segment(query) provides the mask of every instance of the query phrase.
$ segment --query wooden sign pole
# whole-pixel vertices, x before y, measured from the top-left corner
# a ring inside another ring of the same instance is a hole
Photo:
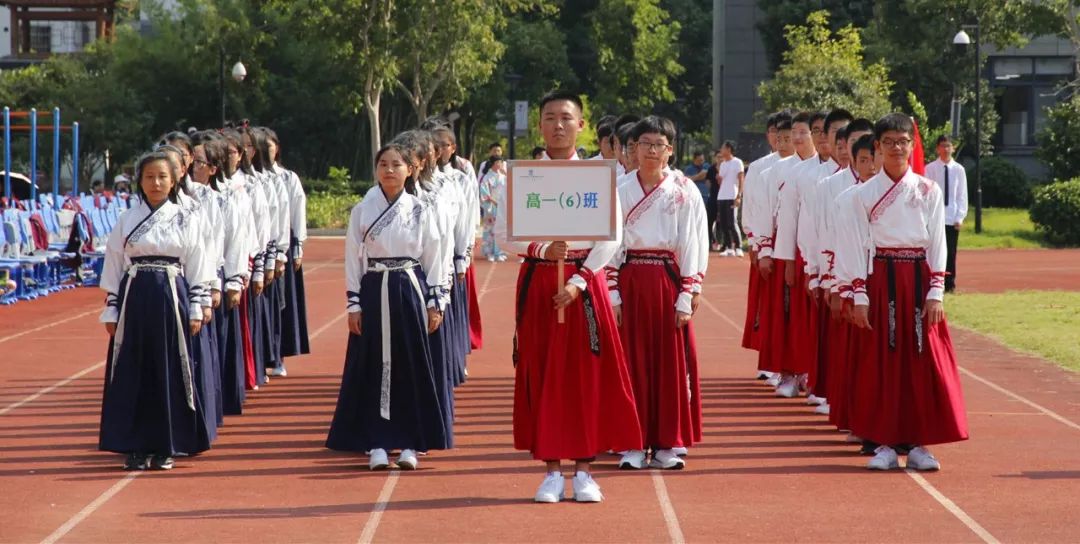
[[[565,261],[560,258],[557,262],[557,275],[558,285],[560,290],[564,289],[565,283]],[[565,308],[559,308],[557,319],[558,324],[565,324]]]

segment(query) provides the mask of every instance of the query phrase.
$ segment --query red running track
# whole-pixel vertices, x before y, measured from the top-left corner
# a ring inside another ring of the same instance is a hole
[[[163,473],[126,473],[118,469],[120,457],[95,451],[105,342],[104,330],[95,320],[102,298],[99,290],[75,290],[0,311],[0,542],[320,542],[729,541],[914,542],[1080,542],[1080,528],[1073,521],[1080,496],[1080,379],[1040,360],[1015,354],[977,334],[955,332],[970,415],[972,441],[934,449],[945,468],[939,474],[868,473],[850,445],[798,400],[776,398],[753,377],[754,355],[738,348],[745,294],[745,260],[714,258],[697,324],[704,380],[705,442],[692,450],[686,470],[679,472],[617,472],[614,457],[603,458],[595,474],[607,497],[600,505],[530,503],[542,469],[511,445],[512,373],[510,350],[515,264],[477,264],[488,346],[470,359],[470,381],[458,391],[457,449],[421,457],[421,471],[368,473],[365,459],[322,448],[336,398],[345,343],[341,239],[309,241],[306,268],[313,355],[287,361],[290,374],[251,396],[244,415],[228,419],[213,450],[194,459],[179,459],[175,470]],[[990,276],[1009,277],[1014,259],[998,259]],[[999,286],[972,273],[970,285]],[[1080,252],[1055,254],[1056,259],[1080,260]]]

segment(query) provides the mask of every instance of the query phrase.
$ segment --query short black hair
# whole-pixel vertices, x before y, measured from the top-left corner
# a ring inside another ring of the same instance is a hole
[[[944,143],[949,143],[949,144],[953,143],[951,139],[948,135],[943,134],[937,138],[935,146],[939,146]]]
[[[886,115],[877,121],[874,126],[874,135],[876,139],[880,140],[886,132],[892,131],[906,133],[909,135],[914,135],[914,126],[910,117],[906,114],[894,112]]]
[[[631,136],[635,141],[645,134],[658,134],[666,137],[670,143],[674,143],[676,135],[675,125],[670,119],[659,116],[651,115],[646,117],[634,125]]]
[[[569,91],[556,89],[545,94],[540,100],[539,107],[539,111],[542,112],[547,104],[551,102],[564,100],[569,101],[576,105],[580,113],[584,114],[584,105],[579,95]]]
[[[488,150],[490,151],[496,148],[496,147],[500,147],[502,146],[500,142],[494,142],[490,144],[489,143]]]
[[[846,121],[849,123],[855,119],[853,115],[847,109],[838,108],[831,111],[825,118],[824,130],[828,132],[833,124]]]
[[[774,128],[776,126],[778,118],[780,112],[775,112],[768,115],[766,119],[766,131],[770,128]]]
[[[532,149],[530,155],[534,158],[540,157],[546,151],[544,147],[537,146]]]
[[[871,156],[875,155],[874,143],[875,137],[871,134],[863,134],[852,146],[852,155],[851,159],[853,160],[857,157],[859,150],[867,150]]]
[[[793,122],[793,117],[790,112],[786,111],[776,113],[776,121],[775,125],[778,130],[791,130]]]
[[[692,158],[703,157],[705,156],[705,153],[701,150],[697,150],[692,153]]]
[[[726,146],[730,150],[732,154],[735,154],[737,146],[734,141],[729,139],[724,141],[721,145],[721,149]]]
[[[609,139],[613,135],[615,128],[616,117],[612,115],[605,115],[598,120],[596,124],[596,133],[599,140]]]
[[[848,136],[853,133],[861,131],[866,132],[873,132],[874,128],[873,122],[865,118],[859,118],[854,120],[846,127]]]
[[[615,135],[621,145],[625,147],[628,146],[629,142],[632,138],[632,133],[637,123],[628,123],[618,127]]]
[[[799,123],[811,125],[811,119],[812,113],[807,111],[801,111],[794,115],[791,120],[792,125]]]
[[[420,124],[419,129],[431,131],[440,128],[448,128],[453,125],[444,117],[440,116],[431,116],[426,119]]]
[[[815,111],[810,113],[809,125],[812,125],[819,121],[825,121],[827,118],[827,113],[820,111]]]

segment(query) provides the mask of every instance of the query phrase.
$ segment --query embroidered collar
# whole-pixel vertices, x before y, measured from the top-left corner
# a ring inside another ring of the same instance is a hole
[[[557,160],[550,157],[545,149],[542,156],[540,160]],[[575,151],[567,160],[580,160],[580,158]]]

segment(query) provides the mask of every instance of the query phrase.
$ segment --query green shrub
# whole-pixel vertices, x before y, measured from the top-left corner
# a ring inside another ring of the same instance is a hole
[[[374,184],[370,181],[352,179],[347,168],[330,166],[327,179],[308,179],[303,181],[305,192],[309,194],[316,193],[325,193],[339,195],[356,195],[363,196]]]
[[[342,229],[347,227],[351,210],[363,197],[358,194],[336,194],[325,192],[309,194],[307,200],[307,228],[332,229]]]
[[[1042,160],[1049,169],[1051,179],[1063,180],[1080,176],[1080,92],[1066,100],[1046,109],[1046,123],[1037,138],[1038,147],[1035,155]]]
[[[981,160],[982,173],[983,207],[1026,208],[1031,205],[1032,197],[1033,182],[1022,170],[1006,159],[999,157],[986,157]],[[976,185],[974,164],[968,162],[965,166],[967,173],[969,207],[974,207],[976,195]]]
[[[1034,201],[1030,209],[1030,215],[1038,230],[1044,232],[1049,240],[1056,244],[1074,246],[1080,245],[1080,177],[1067,181],[1058,182],[1036,188],[1034,192]]]

